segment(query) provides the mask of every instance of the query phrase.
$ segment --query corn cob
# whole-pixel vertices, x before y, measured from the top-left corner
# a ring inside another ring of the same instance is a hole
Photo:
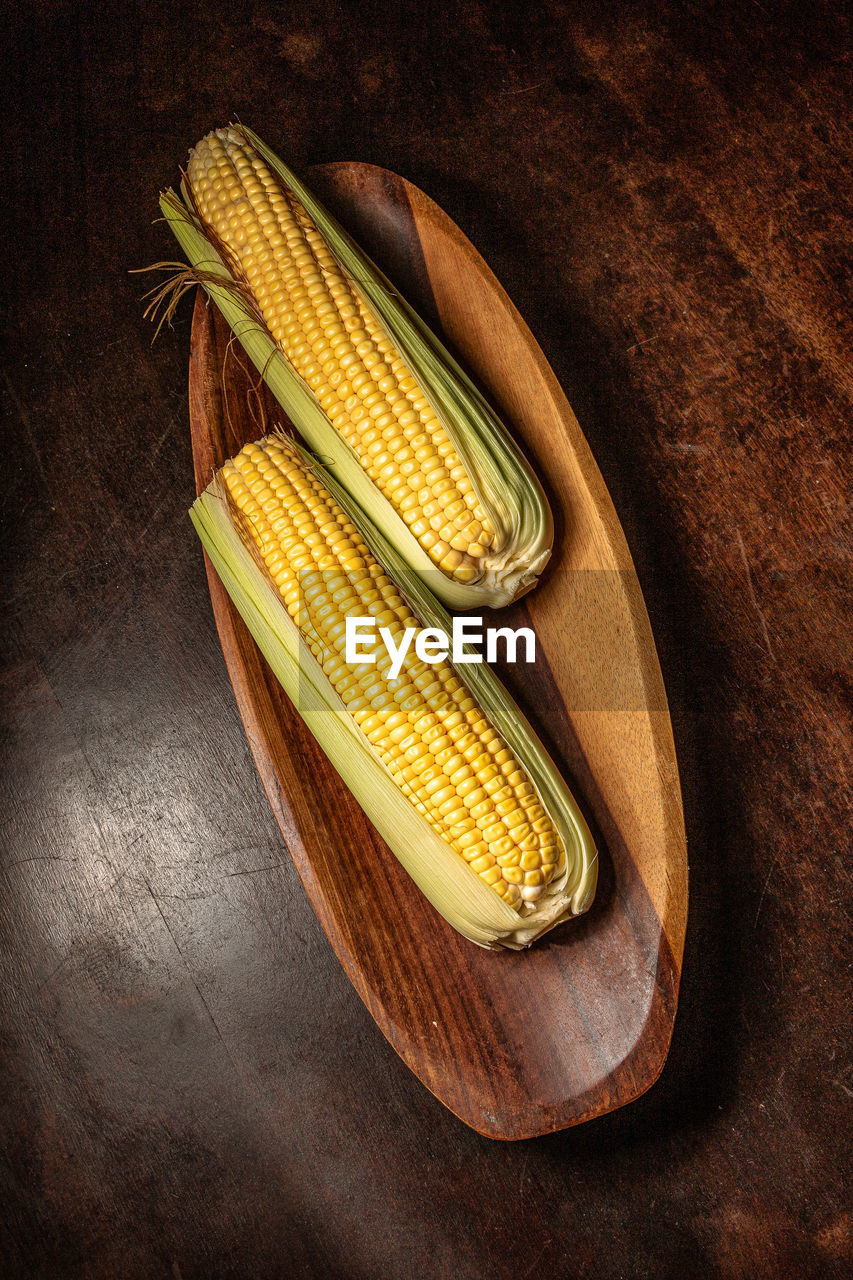
[[[190,154],[184,191],[192,214],[169,192],[162,203],[167,217],[194,265],[210,272],[216,252],[246,300],[242,314],[233,290],[223,311],[311,447],[331,459],[342,481],[365,506],[365,480],[375,491],[369,508],[415,570],[425,573],[433,590],[451,606],[502,605],[531,587],[550,553],[553,521],[540,486],[497,418],[444,350],[288,169],[248,129],[234,127],[209,134]],[[280,394],[285,375],[270,353],[277,355],[296,383]],[[247,306],[256,324],[247,324]],[[213,294],[222,306],[222,291]]]
[[[428,666],[409,651],[395,680],[389,678],[387,652],[371,663],[348,667],[344,659],[346,617],[371,616],[397,640],[406,627],[422,625],[396,583],[377,560],[350,518],[295,448],[279,435],[247,446],[223,467],[216,482],[194,506],[193,517],[210,552],[210,511],[225,511],[275,592],[279,613],[285,613],[308,651],[301,663],[321,681],[327,699],[370,756],[373,770],[380,769],[409,807],[408,826],[415,847],[438,837],[438,846],[506,912],[496,929],[487,925],[495,913],[487,902],[484,919],[460,930],[484,945],[523,945],[557,921],[586,907],[595,887],[595,857],[584,822],[563,787],[555,816],[549,812],[528,768],[496,721],[500,718],[520,737],[505,694],[500,716],[490,717],[447,661]],[[441,891],[431,899],[458,928],[453,901],[443,902]],[[555,775],[552,766],[544,771],[547,794],[552,797]],[[520,738],[535,766],[540,762],[541,746],[531,753],[523,732]],[[401,823],[390,826],[392,848]],[[388,818],[387,800],[378,811]]]
[[[336,429],[346,438],[365,470],[402,517],[436,565],[462,583],[477,577],[477,564],[496,537],[457,454],[429,402],[378,321],[357,282],[345,274],[297,198],[279,185],[258,153],[233,129],[209,135],[192,152],[187,170],[190,191],[203,222],[229,250],[246,280],[275,342],[314,393]]]

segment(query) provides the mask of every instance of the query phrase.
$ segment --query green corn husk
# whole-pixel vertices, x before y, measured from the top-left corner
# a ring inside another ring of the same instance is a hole
[[[540,484],[503,424],[449,352],[298,178],[252,131],[241,126],[239,132],[301,202],[347,273],[356,280],[431,403],[465,467],[479,501],[505,542],[500,554],[484,557],[481,578],[466,584],[455,580],[436,567],[405,523],[367,475],[354,451],[332,424],[312,392],[275,343],[249,298],[244,280],[237,280],[195,211],[186,183],[182,184],[183,199],[170,188],[161,197],[161,209],[189,261],[192,273],[213,299],[283,409],[315,454],[322,458],[412,570],[423,577],[434,594],[451,608],[465,610],[505,605],[532,587],[549,557],[553,538],[553,517]]]

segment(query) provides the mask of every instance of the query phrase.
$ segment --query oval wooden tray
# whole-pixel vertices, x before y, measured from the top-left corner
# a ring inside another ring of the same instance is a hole
[[[676,1008],[686,917],[686,853],[679,785],[669,714],[646,610],[618,519],[580,428],[538,345],[495,278],[456,226],[423,193],[389,172],[364,164],[336,164],[312,171],[312,186],[422,313],[438,317],[445,334],[518,434],[549,489],[557,520],[557,543],[550,570],[532,595],[487,621],[536,628],[537,663],[504,669],[505,678],[566,773],[597,837],[602,861],[598,897],[587,917],[554,931],[527,953],[486,952],[457,936],[417,891],[351,798],[285,698],[209,565],[210,590],[222,647],[252,751],[275,816],[310,900],[346,972],[385,1036],[425,1085],[469,1126],[494,1138],[519,1139],[565,1128],[628,1103],[655,1082],[666,1057]],[[193,315],[190,404],[197,488],[207,485],[214,467],[283,416],[253,375],[248,379],[239,347],[228,348],[229,330],[200,292]]]

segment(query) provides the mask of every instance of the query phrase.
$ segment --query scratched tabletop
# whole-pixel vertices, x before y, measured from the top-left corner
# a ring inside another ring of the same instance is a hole
[[[830,1279],[851,1273],[849,1008],[851,584],[850,31],[836,3],[448,5],[339,0],[174,5],[37,2],[4,9],[4,310],[2,859],[0,869],[0,1271],[5,1278],[295,1277],[307,1280]],[[445,209],[484,255],[539,340],[580,420],[626,532],[650,615],[672,713],[689,841],[690,907],[681,998],[670,1055],[659,1083],[632,1105],[560,1135],[498,1144],[467,1129],[422,1087],[375,1028],[315,920],[263,795],[224,669],[199,549],[185,512],[194,494],[186,395],[190,301],[154,344],[138,298],[153,281],[127,272],[176,254],[155,203],[198,137],[239,116],[299,169],[337,159],[374,162],[413,180]]]

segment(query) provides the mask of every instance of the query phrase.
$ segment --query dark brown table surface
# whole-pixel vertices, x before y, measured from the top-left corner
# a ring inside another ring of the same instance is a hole
[[[849,993],[850,404],[849,37],[837,4],[556,4],[526,6],[355,3],[6,5],[3,200],[13,219],[5,235],[4,516],[4,696],[0,967],[1,1274],[16,1277],[344,1277],[350,1280],[844,1276],[851,1263]],[[261,791],[221,659],[198,545],[185,512],[193,494],[186,388],[190,303],[154,347],[138,301],[146,283],[126,269],[176,255],[155,205],[197,137],[237,114],[299,167],[335,159],[369,160],[405,175],[433,196],[474,240],[532,327],[571,399],[613,496],[641,576],[671,703],[689,836],[691,901],[682,996],[671,1053],[660,1083],[633,1105],[574,1131],[518,1144],[497,1144],[466,1129],[407,1072],[361,1006],[312,914]]]

